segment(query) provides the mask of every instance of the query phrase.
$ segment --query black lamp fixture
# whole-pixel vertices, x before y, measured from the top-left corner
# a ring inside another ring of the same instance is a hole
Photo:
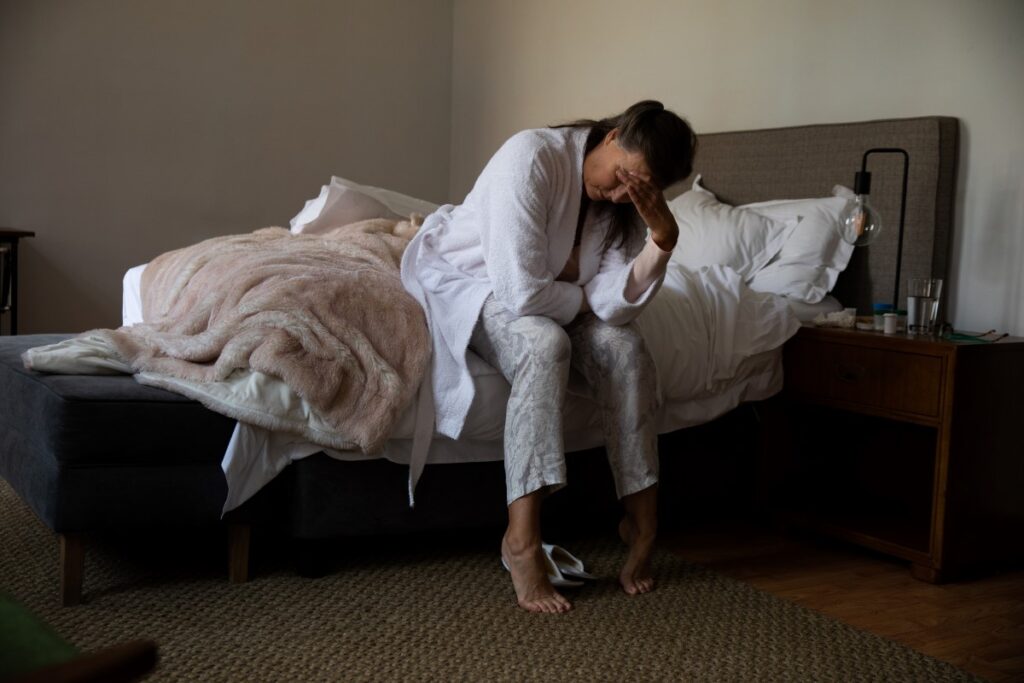
[[[903,148],[872,148],[863,153],[861,170],[855,173],[854,190],[854,197],[850,199],[839,217],[839,229],[841,237],[847,242],[856,246],[865,246],[873,242],[881,231],[882,224],[878,213],[866,199],[870,192],[871,174],[867,170],[867,161],[870,154],[900,153],[904,158],[896,259],[894,289],[892,306],[894,311],[899,308],[898,304],[904,229],[909,163],[909,154]]]

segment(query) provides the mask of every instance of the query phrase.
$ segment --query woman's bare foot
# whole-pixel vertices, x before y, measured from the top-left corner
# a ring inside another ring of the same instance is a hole
[[[655,532],[642,533],[633,519],[628,515],[621,520],[619,527],[620,538],[629,546],[629,553],[627,559],[620,572],[619,581],[626,594],[635,595],[649,592],[654,589],[655,583],[650,567],[650,561],[654,545]]]
[[[572,607],[570,602],[555,590],[548,579],[543,552],[539,542],[535,544],[521,544],[514,541],[506,531],[501,544],[501,554],[510,571],[519,607],[531,612],[552,613],[568,612]]]

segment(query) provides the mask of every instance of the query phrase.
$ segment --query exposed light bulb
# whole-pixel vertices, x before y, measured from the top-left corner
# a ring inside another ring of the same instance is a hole
[[[840,215],[837,227],[841,237],[846,242],[855,246],[866,246],[873,242],[881,231],[881,221],[879,215],[867,200],[870,189],[871,173],[864,171],[860,171],[855,174],[854,187],[854,195],[847,203]]]
[[[843,240],[855,246],[867,246],[876,239],[882,228],[880,217],[867,200],[867,196],[859,193],[849,200],[840,215],[838,229]]]

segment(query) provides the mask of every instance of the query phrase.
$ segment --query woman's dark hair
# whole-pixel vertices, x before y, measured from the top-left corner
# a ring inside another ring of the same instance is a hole
[[[618,129],[618,144],[627,151],[641,153],[659,188],[663,189],[691,175],[697,147],[697,137],[687,122],[673,112],[666,110],[660,101],[645,100],[636,103],[621,114],[597,120],[582,119],[553,127],[585,127],[590,129],[586,140],[585,155],[595,148],[611,130]],[[605,241],[605,248],[620,244],[636,236],[642,221],[631,203],[619,204],[602,203],[602,210],[610,214],[611,225]]]

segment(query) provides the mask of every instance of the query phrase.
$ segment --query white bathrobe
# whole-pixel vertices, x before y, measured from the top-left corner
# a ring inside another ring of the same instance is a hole
[[[582,192],[582,169],[588,128],[561,128],[522,131],[508,140],[490,160],[461,206],[445,205],[429,216],[403,255],[401,270],[403,285],[424,307],[433,342],[432,383],[438,433],[458,439],[475,392],[466,357],[467,347],[484,302],[490,293],[515,314],[546,316],[563,325],[573,321],[580,309],[584,293],[594,314],[615,325],[627,323],[637,316],[662,283],[665,269],[632,303],[624,296],[637,247],[602,248],[608,224],[589,211],[582,232],[578,258],[579,278],[574,284],[557,280],[573,249]]]

